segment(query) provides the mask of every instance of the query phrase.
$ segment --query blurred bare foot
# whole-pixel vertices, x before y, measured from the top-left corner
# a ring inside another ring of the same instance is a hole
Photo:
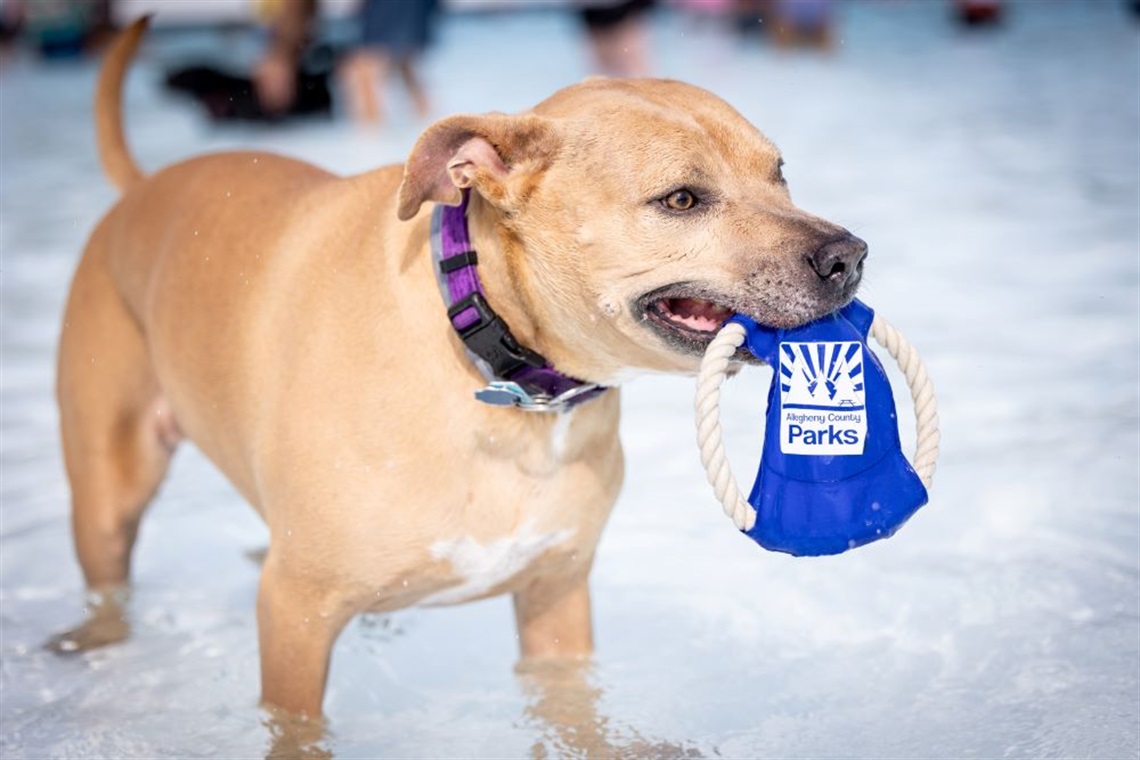
[[[87,619],[77,627],[52,636],[44,645],[48,650],[60,655],[77,654],[124,641],[129,637],[130,627],[126,607],[129,596],[129,589],[125,586],[88,592],[86,608]]]

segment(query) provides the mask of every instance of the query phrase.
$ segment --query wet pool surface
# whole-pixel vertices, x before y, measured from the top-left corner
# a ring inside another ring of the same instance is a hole
[[[593,580],[597,654],[586,671],[517,674],[513,618],[508,599],[358,619],[337,644],[325,707],[331,721],[323,746],[340,757],[699,756],[746,757],[1136,757],[1140,749],[1140,139],[1140,29],[1116,2],[1032,2],[1015,5],[1011,25],[996,34],[964,35],[949,26],[942,3],[869,3],[848,7],[838,50],[828,58],[776,52],[667,13],[655,19],[651,37],[656,71],[707,87],[730,101],[781,146],[797,204],[850,227],[872,246],[863,298],[895,323],[922,352],[938,390],[944,445],[931,502],[894,538],[833,559],[799,560],[762,551],[734,531],[704,481],[694,440],[691,378],[633,380],[623,392],[626,486],[599,549]],[[91,63],[42,67],[19,58],[0,71],[0,253],[2,260],[0,615],[0,752],[5,758],[257,757],[271,742],[258,693],[254,604],[258,567],[247,555],[265,546],[266,532],[253,513],[192,446],[184,446],[143,527],[135,559],[134,636],[124,645],[66,659],[42,651],[42,641],[82,616],[82,582],[73,557],[52,390],[55,341],[67,285],[86,235],[115,196],[98,169],[88,111],[95,70]],[[553,13],[451,17],[425,68],[438,113],[522,109],[588,73],[572,19]],[[157,74],[178,48],[222,43],[202,35],[153,37],[129,82],[129,136],[142,165],[153,168],[201,151],[256,144],[348,173],[401,159],[423,125],[402,114],[377,134],[339,122],[280,129],[210,129],[192,108],[158,93]],[[755,467],[769,375],[752,369],[726,387],[722,413],[728,450],[742,482]]]

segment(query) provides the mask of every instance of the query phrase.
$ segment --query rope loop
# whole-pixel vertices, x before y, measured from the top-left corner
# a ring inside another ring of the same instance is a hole
[[[695,403],[697,437],[701,460],[718,500],[739,531],[749,531],[755,524],[756,512],[743,496],[731,471],[725,453],[719,414],[720,388],[724,381],[731,359],[745,340],[745,328],[737,322],[729,322],[716,336],[706,350],[698,373]],[[932,383],[917,352],[901,333],[876,313],[869,332],[896,360],[907,381],[913,402],[916,421],[916,448],[912,465],[926,489],[931,490],[940,444],[939,421]]]

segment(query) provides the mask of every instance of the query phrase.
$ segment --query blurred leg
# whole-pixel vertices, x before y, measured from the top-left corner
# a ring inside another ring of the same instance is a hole
[[[594,5],[587,3],[581,10],[581,19],[585,26],[595,64],[601,74],[616,77],[647,77],[649,72],[647,49],[646,16],[652,7],[654,0],[623,0],[615,4]]]
[[[380,91],[386,78],[389,65],[388,57],[379,51],[362,49],[350,54],[343,63],[341,69],[341,80],[347,98],[349,111],[353,120],[359,123],[374,124],[381,122],[383,112]]]
[[[430,104],[422,81],[415,68],[415,62],[413,56],[407,56],[399,59],[397,66],[401,77],[406,87],[416,113],[421,118],[426,118],[430,113]]]

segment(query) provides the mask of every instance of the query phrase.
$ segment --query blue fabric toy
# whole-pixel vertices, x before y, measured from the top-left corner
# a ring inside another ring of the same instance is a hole
[[[732,318],[747,329],[745,345],[755,356],[773,366],[774,375],[768,398],[766,434],[758,475],[748,500],[758,513],[755,525],[746,534],[766,549],[802,556],[832,555],[892,535],[928,498],[926,489],[901,452],[893,394],[882,366],[866,344],[874,312],[856,299],[842,310],[790,331],[765,327],[742,315]]]

